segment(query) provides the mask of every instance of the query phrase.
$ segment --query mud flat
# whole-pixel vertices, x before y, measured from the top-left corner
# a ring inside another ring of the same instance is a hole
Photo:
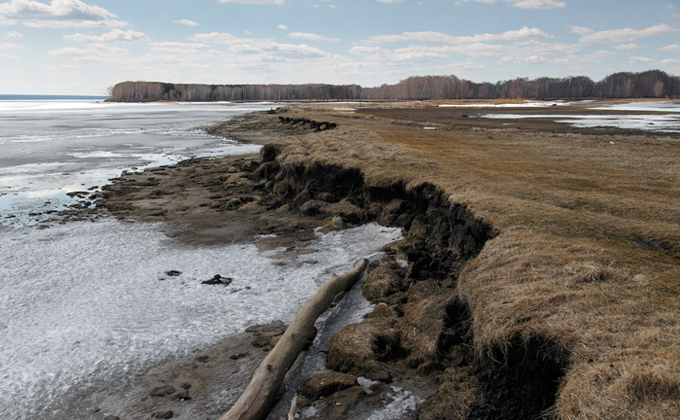
[[[316,225],[334,230],[371,221],[403,228],[405,239],[388,247],[388,257],[369,272],[361,291],[376,307],[361,323],[348,325],[331,337],[325,348],[328,371],[309,379],[298,391],[299,418],[368,418],[367,407],[387,406],[398,399],[389,392],[406,384],[423,392],[412,397],[413,407],[390,418],[449,419],[586,418],[674,418],[680,416],[680,311],[677,306],[680,272],[680,140],[677,135],[632,130],[578,129],[560,122],[526,120],[508,127],[507,122],[478,118],[479,108],[441,108],[432,103],[392,105],[300,106],[252,116],[213,128],[213,133],[266,144],[260,156],[191,161],[139,174],[128,174],[106,189],[98,209],[128,219],[168,222],[168,234],[195,245],[246,240],[255,234],[276,233],[271,246],[289,245],[292,253]],[[157,405],[144,415],[184,417],[180,408]],[[182,391],[182,383],[154,385],[174,387],[172,395]],[[211,396],[224,391],[222,384],[205,394]],[[280,407],[273,419],[288,410]],[[200,399],[184,400],[187,407]]]

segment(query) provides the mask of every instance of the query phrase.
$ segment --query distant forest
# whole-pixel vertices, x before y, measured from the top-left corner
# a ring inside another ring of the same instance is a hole
[[[670,75],[657,69],[639,73],[622,72],[609,75],[597,83],[587,77],[549,78],[545,77],[532,80],[522,78],[494,83],[477,83],[461,79],[455,76],[425,76],[411,77],[393,85],[384,84],[378,87],[365,88],[358,85],[307,84],[285,85],[270,84],[262,85],[223,85],[179,84],[155,82],[122,82],[110,89],[110,100],[120,102],[181,101],[194,102],[231,101],[252,101],[265,100],[278,101],[301,100],[417,100],[440,99],[551,99],[620,98],[680,98],[680,77]]]

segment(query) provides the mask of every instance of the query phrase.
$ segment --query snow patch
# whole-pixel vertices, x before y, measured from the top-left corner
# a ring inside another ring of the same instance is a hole
[[[372,414],[367,420],[390,420],[400,418],[405,414],[416,410],[420,404],[424,403],[424,399],[415,395],[411,392],[400,387],[392,386],[392,392],[388,397],[392,399],[386,406]]]
[[[10,420],[34,417],[58,409],[60,400],[104,380],[123,380],[168,357],[177,357],[242,331],[249,325],[266,323],[279,318],[288,323],[299,308],[332,274],[348,271],[357,259],[374,254],[383,245],[401,237],[399,230],[372,225],[322,235],[310,245],[316,263],[298,261],[283,267],[274,264],[275,260],[262,255],[253,244],[229,245],[187,250],[158,232],[154,224],[133,224],[106,220],[95,223],[87,222],[72,223],[43,230],[27,228],[6,230],[0,237],[0,253],[4,256],[0,269],[0,361],[0,418]],[[200,284],[217,274],[234,279],[230,286],[213,286]],[[177,277],[166,274],[170,270],[181,271]]]

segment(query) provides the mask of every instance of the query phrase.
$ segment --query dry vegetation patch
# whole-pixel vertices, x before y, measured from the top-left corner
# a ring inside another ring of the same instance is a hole
[[[469,117],[479,110],[418,106],[395,109],[388,106],[364,109],[353,113],[309,108],[284,111],[338,124],[336,129],[314,134],[300,133],[287,139],[282,161],[313,159],[361,168],[372,185],[387,185],[401,180],[409,186],[428,181],[450,194],[451,200],[466,205],[500,232],[462,272],[456,291],[471,310],[476,354],[481,363],[510,363],[516,358],[551,360],[552,376],[565,376],[555,387],[557,402],[551,413],[562,418],[668,418],[680,416],[680,310],[676,302],[680,291],[680,139],[676,136],[657,135],[621,130],[575,130],[561,124],[525,121],[509,129],[492,120],[477,121]],[[373,293],[385,300],[391,293],[388,283],[376,283]],[[400,344],[407,346],[427,335],[426,328],[417,333]],[[413,313],[411,322],[415,325],[422,314]],[[536,381],[536,376],[518,376],[526,381]],[[433,349],[423,348],[424,355]]]
[[[394,249],[410,263],[407,269],[393,262],[371,271],[363,288],[366,296],[379,305],[364,323],[346,326],[328,345],[328,367],[339,371],[384,380],[405,373],[428,376],[440,388],[418,412],[421,419],[455,418],[486,419],[553,417],[567,419],[625,419],[680,418],[680,196],[680,138],[622,130],[575,129],[543,119],[525,120],[511,126],[502,121],[480,118],[481,108],[442,108],[426,103],[383,104],[366,106],[300,106],[246,118],[217,127],[211,132],[256,142],[271,142],[255,164],[251,157],[177,166],[174,173],[135,176],[114,186],[135,201],[108,202],[123,214],[135,208],[150,220],[179,218],[195,231],[205,228],[216,234],[214,240],[231,240],[256,232],[291,231],[310,224],[291,213],[303,213],[334,228],[370,220],[407,228],[406,240]],[[175,212],[157,213],[178,200],[188,204]],[[238,232],[231,232],[227,217],[243,226]],[[205,214],[221,215],[205,226]],[[306,121],[324,121],[325,130]]]

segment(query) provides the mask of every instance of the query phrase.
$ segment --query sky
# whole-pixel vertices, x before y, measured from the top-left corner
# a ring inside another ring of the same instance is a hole
[[[673,75],[680,75],[680,0],[40,0],[0,0],[0,94],[49,94],[104,95],[115,83],[131,80],[216,84],[309,83],[356,84],[367,87],[396,83],[411,76],[450,75],[477,82],[493,82],[518,78],[587,76],[596,81],[619,71],[636,72],[657,68]]]

